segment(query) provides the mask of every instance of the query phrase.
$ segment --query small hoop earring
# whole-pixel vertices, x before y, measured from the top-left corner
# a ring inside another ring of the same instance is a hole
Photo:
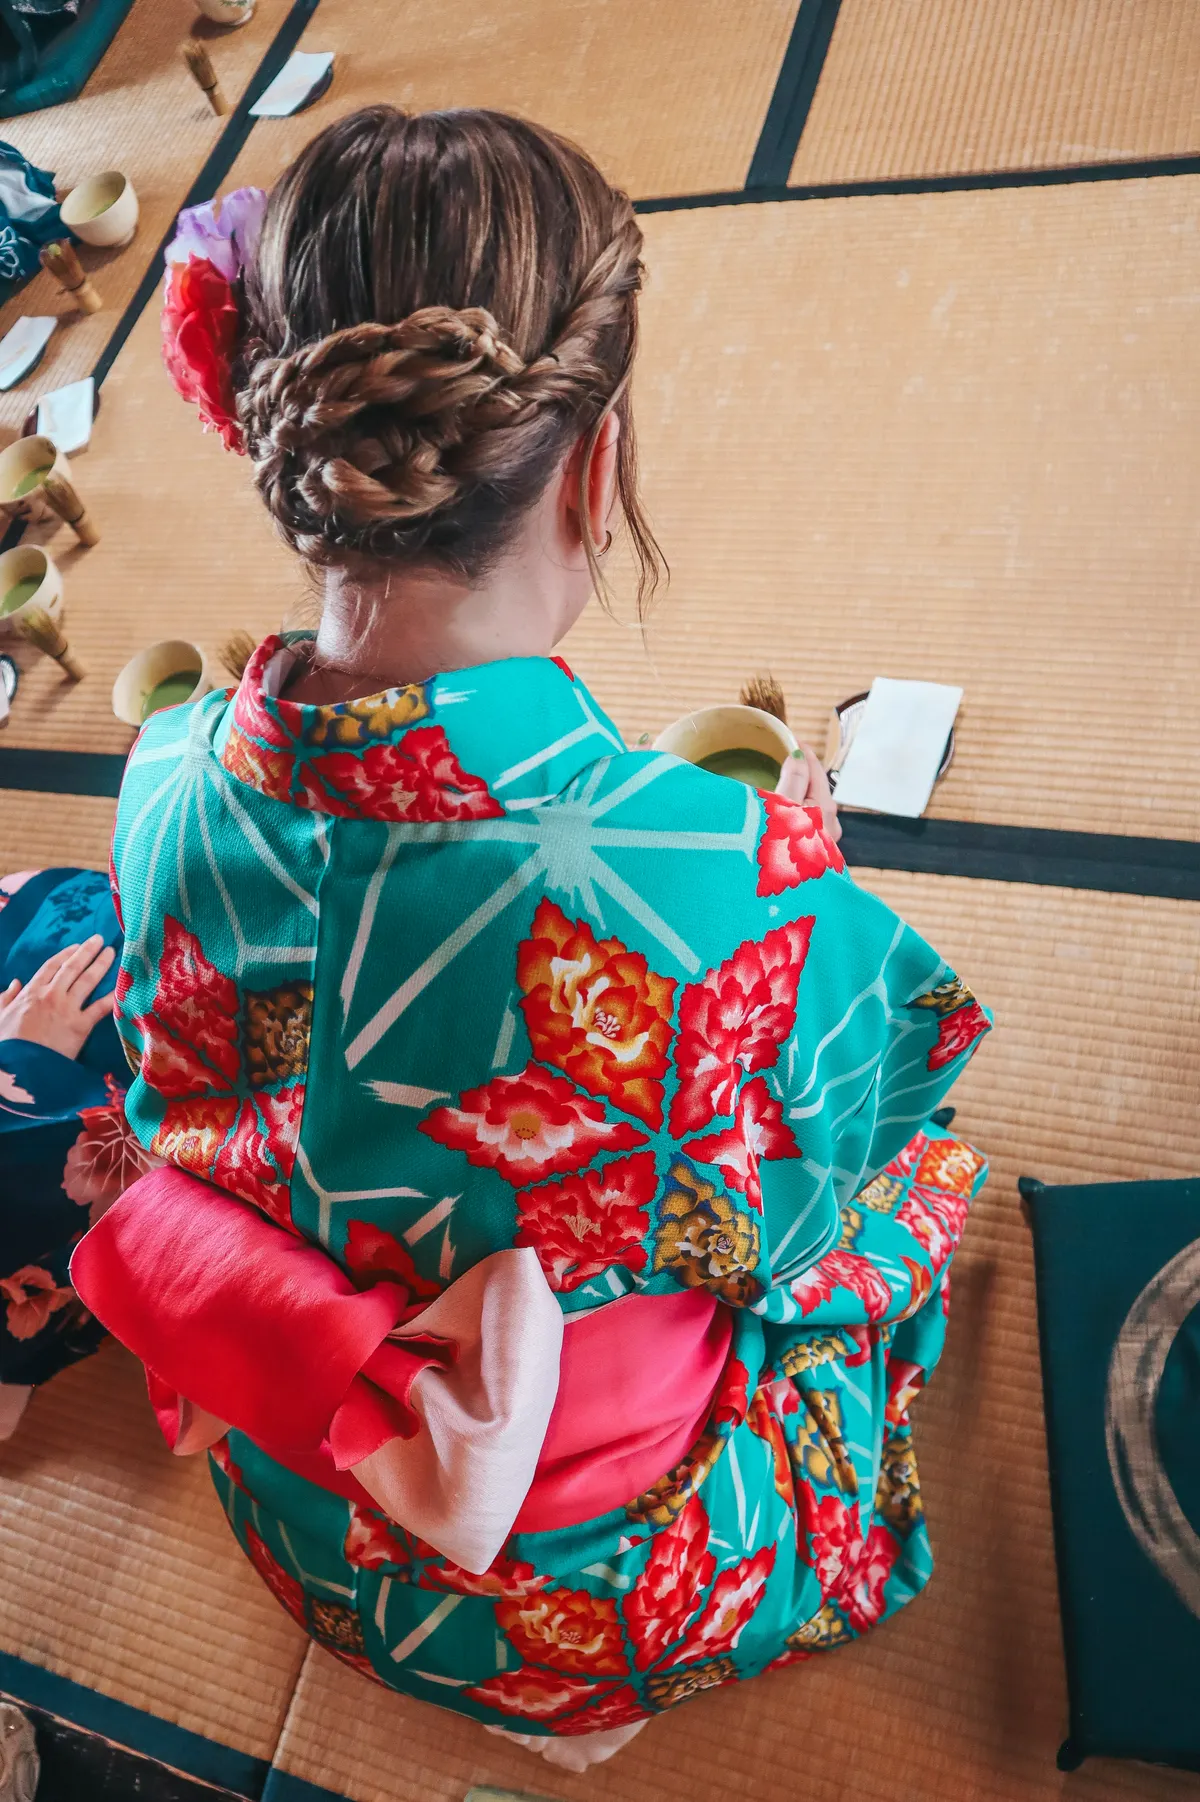
[[[613,540],[613,534],[611,530],[607,530],[604,544],[599,548],[598,555],[602,556],[608,553],[612,546]]]

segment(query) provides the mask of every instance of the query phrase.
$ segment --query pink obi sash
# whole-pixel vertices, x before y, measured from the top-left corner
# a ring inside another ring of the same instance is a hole
[[[730,1312],[702,1291],[620,1298],[587,1315],[565,1318],[531,1247],[494,1252],[424,1306],[413,1304],[404,1283],[385,1279],[360,1292],[331,1257],[264,1218],[255,1208],[168,1166],[140,1177],[81,1241],[72,1260],[71,1279],[88,1309],[144,1362],[154,1410],[170,1446],[180,1455],[203,1450],[235,1426],[295,1473],[386,1514],[469,1572],[486,1571],[513,1530],[542,1531],[572,1525],[624,1504],[679,1462],[704,1425],[728,1355],[732,1326]]]

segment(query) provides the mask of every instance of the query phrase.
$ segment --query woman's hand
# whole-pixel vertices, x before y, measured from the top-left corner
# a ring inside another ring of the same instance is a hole
[[[23,986],[16,978],[0,994],[0,1040],[14,1039],[41,1044],[74,1061],[97,1023],[112,1012],[114,998],[111,992],[89,1003],[89,998],[112,965],[114,952],[97,933],[80,945],[65,947],[47,960]]]
[[[820,810],[825,833],[836,843],[842,835],[837,809],[825,770],[816,754],[810,747],[802,745],[784,761],[775,792],[785,798]]]

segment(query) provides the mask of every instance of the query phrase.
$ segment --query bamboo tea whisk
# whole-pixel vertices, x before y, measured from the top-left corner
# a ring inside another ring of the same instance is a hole
[[[772,715],[786,725],[786,701],[782,687],[772,675],[752,677],[743,685],[738,698],[742,705],[752,707]]]
[[[41,491],[47,503],[58,517],[71,528],[82,545],[89,547],[99,542],[99,531],[88,514],[81,498],[71,482],[51,471],[45,478]]]
[[[42,264],[59,282],[63,292],[69,296],[80,312],[93,315],[103,307],[102,299],[83,269],[74,248],[66,241],[46,244],[39,253]]]
[[[189,38],[182,46],[182,55],[191,75],[208,99],[214,114],[222,116],[230,112],[229,103],[221,88],[218,77],[206,48],[196,40]]]
[[[14,615],[13,622],[21,636],[59,664],[67,676],[76,682],[84,677],[85,671],[71,650],[65,637],[45,608],[27,606]]]

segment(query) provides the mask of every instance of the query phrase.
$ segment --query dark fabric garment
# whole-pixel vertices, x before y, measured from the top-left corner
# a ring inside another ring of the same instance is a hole
[[[1200,1184],[1200,1180],[1036,1189],[1029,1197],[1035,1245],[1043,1370],[1059,1576],[1070,1699],[1070,1733],[1058,1760],[1067,1769],[1089,1756],[1133,1758],[1200,1771],[1200,1712],[1196,1707],[1195,1674],[1200,1668]]]

